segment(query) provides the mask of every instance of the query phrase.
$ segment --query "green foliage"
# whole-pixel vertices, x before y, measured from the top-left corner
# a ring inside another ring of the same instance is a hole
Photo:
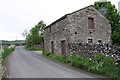
[[[30,50],[36,51],[39,50],[43,51],[43,49],[39,49],[30,47],[25,47],[25,49]]]
[[[113,31],[112,37],[113,41],[113,45],[120,45],[120,26],[116,27]]]
[[[16,47],[12,48],[5,48],[3,53],[2,54],[2,59],[5,59],[13,50],[14,52],[14,48]]]
[[[116,45],[120,45],[120,16],[116,8],[115,9],[115,5],[112,5],[111,2],[107,1],[108,2],[96,2],[94,3],[94,7],[101,13],[110,21],[112,28],[112,36],[113,44]]]
[[[48,56],[52,54],[50,53],[45,51],[44,50],[42,54],[46,56]]]
[[[32,28],[29,32],[26,30],[24,31],[23,36],[27,37],[26,38],[26,42],[25,40],[26,44],[27,45],[25,46],[30,47],[37,44],[43,44],[44,40],[43,37],[44,39],[44,33],[43,35],[44,27],[47,25],[43,23],[45,22],[41,21],[36,25],[34,26],[36,27],[32,27]]]
[[[117,78],[118,76],[118,68],[115,63],[117,63],[112,59],[111,58],[104,56],[106,55],[101,54],[97,54],[97,56],[96,54],[90,62],[89,70],[90,70],[97,73],[104,74],[113,78]]]
[[[57,56],[57,61],[65,64],[66,63],[67,63],[66,59],[68,59],[64,56]]]
[[[120,65],[116,65],[116,62],[112,59],[108,57],[104,56],[106,55],[100,54],[94,55],[92,59],[90,60],[85,57],[73,55],[65,56],[60,56],[55,54],[49,53],[44,51],[43,54],[44,55],[48,57],[61,63],[67,64],[77,68],[79,68],[89,71],[100,74],[103,74],[112,78],[114,78],[120,80],[120,73],[119,75],[120,71]]]
[[[43,50],[43,55],[44,55],[52,59],[62,63],[66,63],[66,57],[65,56],[61,56],[54,54],[44,51]]]

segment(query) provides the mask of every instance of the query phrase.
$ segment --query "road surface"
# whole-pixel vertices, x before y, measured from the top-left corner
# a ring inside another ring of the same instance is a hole
[[[24,47],[23,47],[19,46],[21,47],[16,47],[14,51],[8,58],[8,69],[9,73],[8,77],[11,78],[94,78],[95,76],[85,73],[87,72],[77,71],[64,65],[54,62],[51,60],[50,60],[43,56],[39,53],[38,52],[25,50]]]

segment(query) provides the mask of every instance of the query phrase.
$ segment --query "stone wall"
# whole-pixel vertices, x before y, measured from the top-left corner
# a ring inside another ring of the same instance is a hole
[[[61,41],[65,40],[66,42],[66,53],[68,53],[67,42],[69,42],[68,36],[69,37],[70,36],[69,25],[70,24],[67,18],[66,18],[62,20],[49,27],[45,29],[44,34],[45,32],[44,42],[45,46],[44,47],[47,52],[53,52],[51,51],[52,45],[51,47],[51,42],[53,42],[54,48],[54,53],[62,55],[61,54]],[[51,32],[49,31],[51,28]]]
[[[104,54],[107,56],[108,56],[116,60],[116,61],[120,61],[120,47],[116,46],[106,45],[108,44],[102,45],[91,44],[83,43],[85,44],[77,43],[71,43],[69,44],[70,52],[70,53],[78,55],[80,55],[90,58],[95,54],[103,53]]]
[[[71,36],[70,34],[69,39],[71,43],[76,42],[84,43],[88,43],[88,40],[91,39],[93,44],[97,44],[100,40],[104,45],[104,43],[111,44],[111,26],[108,20],[93,7],[91,6],[92,7],[88,7],[86,8],[71,14],[72,15],[68,15],[68,19],[70,23],[70,27],[69,27],[71,34],[70,32]],[[89,20],[87,19],[92,18],[94,19],[93,24],[94,22],[94,27],[92,28],[93,29],[89,28]]]
[[[44,45],[37,44],[39,45],[35,45],[32,47],[39,49],[44,49]]]

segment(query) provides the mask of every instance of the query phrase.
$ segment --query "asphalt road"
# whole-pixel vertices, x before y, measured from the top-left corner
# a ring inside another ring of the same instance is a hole
[[[92,75],[82,71],[78,71],[68,67],[64,65],[60,64],[48,59],[40,54],[40,53],[34,51],[30,51],[26,50],[22,47],[16,47],[14,51],[8,58],[8,69],[9,73],[8,77],[11,78],[94,78],[97,76],[93,75]]]

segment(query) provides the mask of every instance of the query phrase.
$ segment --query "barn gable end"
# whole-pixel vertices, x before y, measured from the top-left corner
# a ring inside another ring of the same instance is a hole
[[[110,25],[108,20],[100,13],[91,5],[76,11],[69,14],[67,14],[54,22],[46,27],[45,30],[45,38],[44,36],[45,42],[45,47],[46,51],[51,52],[54,50],[54,53],[61,55],[63,55],[69,53],[70,53],[70,48],[69,44],[74,43],[82,43],[99,44],[111,44],[111,25]]]

